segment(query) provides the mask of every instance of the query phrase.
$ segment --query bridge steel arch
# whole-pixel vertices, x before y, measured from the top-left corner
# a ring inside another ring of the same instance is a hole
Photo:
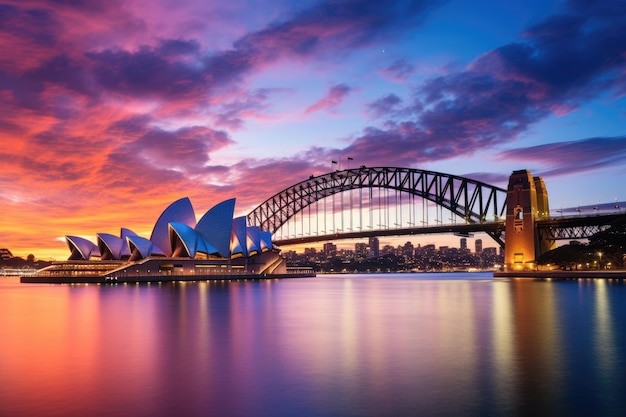
[[[467,224],[484,223],[503,221],[506,211],[506,190],[472,179],[444,173],[410,168],[384,167],[363,167],[331,172],[302,181],[283,190],[266,200],[247,215],[248,224],[258,226],[263,230],[274,233],[291,218],[311,204],[337,193],[362,188],[377,188],[390,189],[415,195],[435,203],[464,219]],[[486,230],[488,234],[502,246],[504,245],[502,231]]]

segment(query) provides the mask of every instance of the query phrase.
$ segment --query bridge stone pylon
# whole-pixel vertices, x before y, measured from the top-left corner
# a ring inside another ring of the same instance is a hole
[[[555,241],[543,239],[537,227],[536,222],[549,217],[548,193],[542,177],[533,177],[528,170],[513,171],[509,179],[506,203],[506,219],[505,234],[506,238],[504,263],[507,270],[522,270],[535,269],[537,258],[544,253],[555,248]]]

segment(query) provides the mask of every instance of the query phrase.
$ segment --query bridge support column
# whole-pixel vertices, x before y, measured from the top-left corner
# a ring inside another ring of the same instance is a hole
[[[536,268],[536,260],[539,256],[555,247],[555,242],[542,240],[535,223],[537,219],[549,216],[548,194],[543,179],[539,177],[532,177],[529,170],[519,170],[512,173],[509,179],[506,204],[507,202],[505,237],[505,268],[510,271],[517,270],[532,270]]]

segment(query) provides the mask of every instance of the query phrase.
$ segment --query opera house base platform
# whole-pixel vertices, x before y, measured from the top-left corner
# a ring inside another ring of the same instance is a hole
[[[150,257],[136,262],[114,261],[68,261],[56,262],[31,276],[22,276],[19,282],[26,283],[147,283],[182,281],[257,279],[299,278],[316,277],[315,272],[309,268],[287,268],[284,259],[273,252],[269,252],[250,258],[228,259],[194,259],[184,258]]]

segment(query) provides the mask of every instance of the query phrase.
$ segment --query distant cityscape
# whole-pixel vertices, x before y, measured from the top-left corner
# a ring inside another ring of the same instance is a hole
[[[326,243],[321,250],[314,248],[306,248],[303,253],[297,253],[293,250],[283,251],[289,265],[313,267],[316,272],[327,273],[372,272],[427,272],[450,271],[491,270],[498,269],[505,259],[502,249],[498,250],[494,247],[483,248],[482,239],[475,239],[473,252],[468,246],[467,237],[460,238],[460,244],[458,248],[446,246],[437,247],[433,244],[415,246],[412,242],[407,242],[403,245],[396,246],[388,245],[380,246],[379,238],[373,237],[366,243],[356,243],[354,249],[338,249],[336,243]]]
[[[371,272],[426,272],[449,271],[497,270],[504,261],[503,251],[493,247],[483,248],[483,239],[475,239],[473,250],[469,248],[467,237],[460,238],[459,247],[441,246],[437,248],[434,244],[416,245],[409,241],[402,245],[394,246],[386,244],[381,247],[379,239],[373,236],[367,243],[360,242],[355,244],[354,249],[338,249],[336,244],[331,242],[324,244],[321,250],[314,248],[305,248],[303,254],[292,250],[283,250],[282,254],[287,260],[288,266],[305,266],[314,268],[315,272],[326,273]],[[35,259],[34,255],[30,255],[25,259],[13,256],[8,248],[0,248],[0,274],[19,269],[38,269],[47,266],[50,262]]]

